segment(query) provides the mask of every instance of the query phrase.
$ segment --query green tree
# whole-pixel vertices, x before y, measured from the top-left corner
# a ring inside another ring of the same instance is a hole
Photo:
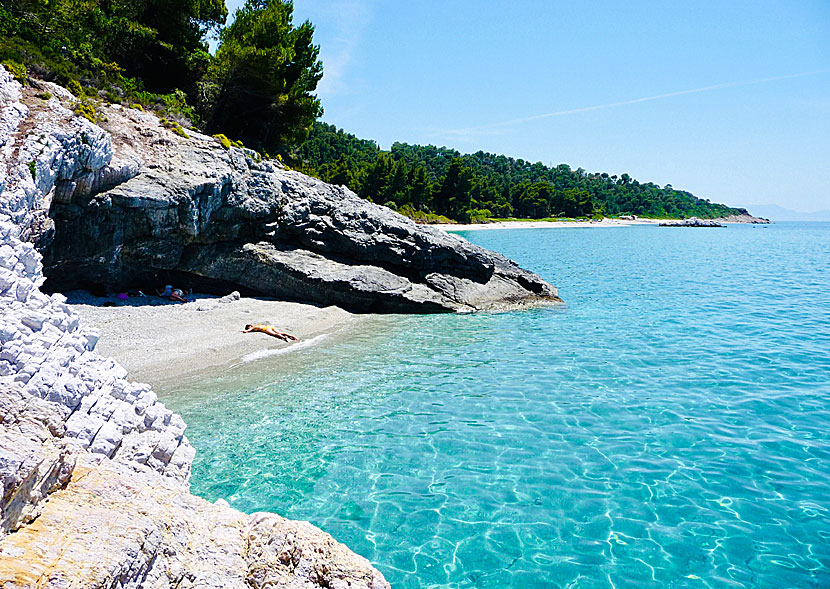
[[[217,30],[227,19],[227,9],[223,0],[100,0],[100,10],[107,21],[101,26],[107,54],[123,68],[129,76],[141,77],[147,89],[157,92],[168,92],[179,87],[189,92],[195,91],[195,83],[205,75],[210,58],[204,39],[208,32]],[[59,0],[72,5],[72,0]]]
[[[360,196],[376,202],[387,202],[385,198],[392,183],[395,165],[394,161],[390,154],[386,152],[382,152],[378,156],[373,165],[369,168]]]
[[[202,77],[210,60],[204,38],[209,31],[218,29],[226,20],[227,10],[222,0],[9,0],[0,5],[0,55],[20,53],[38,76],[66,83],[70,79],[81,78],[88,85],[128,82],[115,75],[121,73],[138,79],[129,81],[132,85],[156,92],[169,92],[177,88],[192,92],[198,79]]]
[[[432,185],[426,169],[423,165],[419,165],[411,171],[409,181],[410,190],[409,195],[411,204],[417,209],[422,210],[427,210],[432,198]]]
[[[390,200],[399,205],[404,204],[409,201],[409,172],[405,159],[400,159],[395,163],[391,181],[384,200]]]
[[[472,205],[471,195],[472,181],[473,174],[471,168],[465,167],[461,158],[454,158],[451,162],[443,181],[434,198],[434,208],[437,213],[459,220],[465,220]]]
[[[313,26],[308,20],[298,27],[292,25],[293,2],[280,0],[249,0],[236,12],[234,23],[222,31],[210,82],[203,87],[203,103],[209,111],[207,128],[211,132],[221,132],[241,140],[248,146],[274,153],[287,151],[305,140],[313,123],[322,113],[321,101],[313,94],[322,75],[322,65],[318,58],[319,46],[313,44]]]

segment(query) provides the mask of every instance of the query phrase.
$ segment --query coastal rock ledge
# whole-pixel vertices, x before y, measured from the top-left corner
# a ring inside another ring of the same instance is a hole
[[[219,501],[216,505],[191,495],[188,484],[194,451],[184,434],[185,422],[159,402],[149,386],[130,382],[122,366],[94,352],[99,333],[82,324],[60,294],[44,295],[42,256],[30,242],[47,239],[54,230],[49,215],[52,200],[83,198],[138,175],[142,165],[131,159],[113,160],[109,135],[87,121],[73,116],[61,103],[74,99],[59,86],[43,83],[53,97],[31,109],[20,85],[0,65],[0,439],[0,588],[82,588],[289,588],[384,589],[390,586],[369,562],[312,525],[264,513],[246,515]]]
[[[238,289],[248,294],[339,306],[355,312],[423,313],[506,309],[559,302],[556,288],[502,256],[435,228],[419,225],[389,209],[365,201],[343,186],[335,186],[287,169],[278,160],[265,161],[254,151],[233,147],[226,150],[218,139],[190,131],[178,134],[163,126],[155,115],[115,105],[98,107],[103,129],[71,114],[74,98],[63,89],[48,84],[51,99],[43,102],[33,90],[24,92],[23,103],[29,110],[17,158],[27,177],[16,177],[6,191],[19,192],[24,182],[35,184],[35,214],[25,232],[43,254],[47,291],[58,292],[78,288],[119,292],[132,288],[146,290],[167,283],[222,294]]]

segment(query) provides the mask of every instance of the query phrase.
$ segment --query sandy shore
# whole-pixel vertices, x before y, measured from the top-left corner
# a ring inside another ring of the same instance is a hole
[[[157,390],[169,390],[224,371],[237,364],[305,348],[318,342],[334,332],[357,320],[357,316],[334,306],[326,307],[261,298],[245,298],[220,304],[214,296],[194,295],[196,302],[184,304],[167,302],[159,297],[137,297],[123,302],[113,297],[101,298],[79,291],[67,293],[68,301],[86,324],[95,327],[102,334],[96,349],[102,355],[112,357],[128,370],[130,380],[150,383]],[[287,343],[262,333],[242,334],[242,329],[248,323],[268,323],[299,338],[298,342]],[[106,301],[117,306],[102,306]]]
[[[636,225],[650,225],[657,224],[665,220],[647,219],[627,220],[606,218],[601,221],[510,221],[476,224],[440,224],[432,225],[446,231],[459,231],[505,229],[548,228],[575,227],[620,227]]]

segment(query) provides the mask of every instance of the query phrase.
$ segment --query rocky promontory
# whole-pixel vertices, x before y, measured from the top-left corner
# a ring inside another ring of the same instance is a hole
[[[147,290],[169,282],[222,293],[234,290],[286,299],[338,305],[356,312],[428,312],[498,310],[559,301],[555,288],[504,257],[439,230],[420,225],[388,209],[361,199],[345,187],[330,185],[286,168],[276,160],[264,161],[252,150],[223,146],[220,140],[191,131],[176,133],[162,125],[155,115],[119,106],[100,107],[101,128],[66,111],[73,99],[63,93],[61,99],[31,100],[29,119],[36,128],[22,147],[44,201],[27,232],[45,255],[46,289],[56,292],[78,287],[112,292],[136,288]]]
[[[768,219],[751,215],[747,212],[743,212],[742,214],[723,217],[713,219],[717,222],[731,224],[729,223],[748,224],[771,224],[770,218]]]

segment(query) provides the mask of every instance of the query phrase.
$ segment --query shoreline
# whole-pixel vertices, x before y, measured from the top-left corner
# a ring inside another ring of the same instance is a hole
[[[92,326],[101,334],[95,350],[104,357],[111,357],[127,370],[131,381],[148,383],[157,393],[180,390],[199,381],[216,377],[240,365],[309,348],[355,321],[357,316],[335,306],[326,307],[264,298],[243,297],[233,300],[198,294],[191,295],[195,303],[171,303],[155,296],[137,297],[121,302],[115,296],[97,297],[83,291],[66,292],[67,303],[86,325]],[[244,326],[250,323],[267,323],[298,338],[297,342],[286,342],[262,333],[241,333]]]
[[[654,225],[667,220],[647,219],[615,219],[605,218],[601,221],[503,221],[490,223],[468,224],[435,224],[431,226],[447,231],[465,231],[499,229],[524,229],[578,227],[623,227],[637,225]]]
[[[486,230],[499,229],[526,229],[549,228],[584,227],[598,228],[621,227],[640,225],[659,225],[660,223],[682,221],[682,219],[660,219],[644,218],[630,219],[604,218],[600,221],[579,221],[575,220],[561,221],[502,221],[489,223],[467,224],[433,224],[432,227],[436,227],[446,232]],[[711,219],[725,225],[732,224],[771,224],[770,220],[745,215]]]

